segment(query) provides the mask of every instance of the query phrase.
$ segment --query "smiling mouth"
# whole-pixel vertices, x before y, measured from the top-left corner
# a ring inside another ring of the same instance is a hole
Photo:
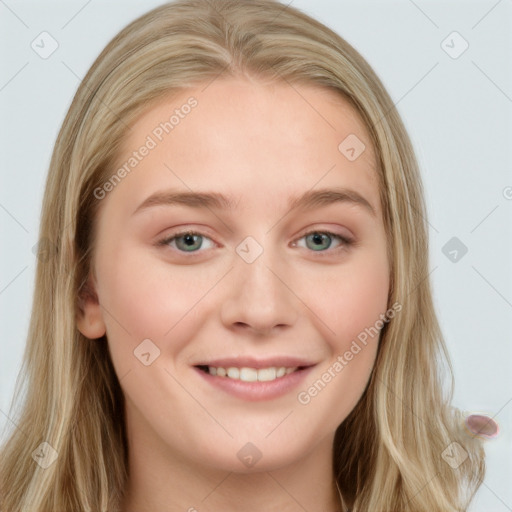
[[[197,368],[213,376],[223,377],[228,379],[237,380],[245,382],[268,382],[280,379],[290,374],[301,370],[307,368],[306,366],[292,367],[272,367],[256,369],[257,368],[243,367],[228,367],[228,368],[203,365],[198,365]]]

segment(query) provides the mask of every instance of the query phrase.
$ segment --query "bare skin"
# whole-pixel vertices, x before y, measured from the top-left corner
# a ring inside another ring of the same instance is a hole
[[[337,371],[332,369],[363,330],[373,325],[388,310],[389,266],[373,150],[368,133],[354,110],[337,94],[314,86],[264,85],[244,79],[216,80],[208,86],[189,90],[151,105],[129,131],[118,159],[121,166],[151,136],[157,143],[127,176],[101,200],[91,282],[99,300],[89,299],[78,322],[80,331],[91,340],[107,335],[111,356],[126,399],[130,478],[122,512],[233,511],[325,512],[342,510],[332,471],[332,445],[335,431],[360,400],[374,365],[379,336],[373,337]],[[217,359],[247,357],[266,362],[284,356],[296,357],[312,365],[300,382],[276,397],[250,401],[212,384],[208,377],[194,366]],[[217,192],[233,198],[233,210],[162,203],[137,209],[150,195],[171,189],[180,192]],[[372,209],[354,201],[339,201],[306,209],[289,209],[289,200],[304,193],[324,189],[350,189],[366,199]],[[153,131],[192,95],[198,102],[160,142]],[[351,133],[366,145],[364,151],[352,161],[337,147]],[[321,378],[326,385],[315,393],[310,387]],[[197,238],[176,237],[172,236],[189,229]],[[145,339],[144,358],[133,354]],[[246,257],[263,251],[250,263]]]

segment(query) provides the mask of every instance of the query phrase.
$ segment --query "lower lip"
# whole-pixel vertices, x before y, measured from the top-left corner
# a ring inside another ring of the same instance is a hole
[[[248,401],[261,401],[275,399],[288,393],[298,386],[306,377],[315,366],[310,366],[271,381],[267,381],[261,382],[257,381],[253,382],[247,382],[227,377],[214,376],[198,368],[194,368],[208,383],[238,398]]]

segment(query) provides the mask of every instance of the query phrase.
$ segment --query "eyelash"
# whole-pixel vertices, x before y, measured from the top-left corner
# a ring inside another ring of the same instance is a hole
[[[341,241],[341,245],[333,249],[328,248],[323,251],[309,251],[311,252],[319,254],[319,257],[326,257],[338,252],[346,250],[355,243],[353,240],[333,232],[322,230],[313,230],[304,234],[294,242],[294,245],[298,241],[312,234],[322,234],[327,235],[332,238],[336,238]],[[165,246],[169,247],[171,242],[176,239],[186,235],[198,235],[205,238],[212,239],[202,233],[190,230],[188,230],[174,233],[157,242],[157,246]],[[205,251],[193,251],[189,252],[178,249],[171,248],[181,254],[187,254],[194,255]]]

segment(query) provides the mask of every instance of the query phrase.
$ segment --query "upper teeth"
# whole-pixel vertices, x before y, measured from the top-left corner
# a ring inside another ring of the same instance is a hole
[[[263,381],[271,381],[296,371],[298,367],[293,367],[289,368],[283,367],[272,367],[259,369],[244,367],[240,368],[234,367],[225,368],[208,366],[208,370],[210,374],[239,380],[248,382]]]

